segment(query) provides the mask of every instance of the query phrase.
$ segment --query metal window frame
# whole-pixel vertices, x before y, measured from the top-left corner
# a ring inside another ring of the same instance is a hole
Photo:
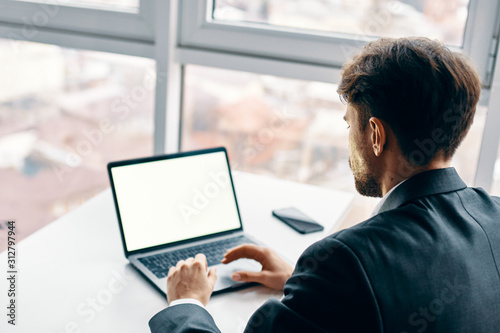
[[[0,0],[0,30],[0,37],[16,41],[27,41],[58,45],[64,47],[108,52],[143,57],[153,58],[155,53],[154,49],[155,33],[154,25],[155,19],[155,1],[141,0],[139,9],[137,13],[65,6],[64,1],[56,0],[50,3],[42,3],[8,0]]]
[[[500,57],[497,57],[496,61],[494,77],[491,89],[485,125],[477,166],[474,182],[474,186],[483,187],[486,191],[490,191],[493,183],[494,171],[500,145],[500,69]]]
[[[213,20],[211,13],[215,0],[183,0],[180,7],[181,26],[179,36],[179,47],[198,49],[259,57],[339,68],[354,53],[374,38],[368,36],[339,34],[335,33],[308,32],[304,30],[250,23],[228,22]],[[500,4],[495,0],[471,0],[469,8],[469,15],[465,30],[463,50],[473,58],[476,63],[485,87],[489,87],[491,82],[492,74],[492,40],[494,36]]]
[[[151,19],[154,11],[154,1],[144,0],[140,1],[138,12],[104,9],[86,8],[65,5],[66,1],[62,0],[55,0],[48,2],[33,2],[10,0],[0,0],[0,8],[5,9],[0,11],[0,22],[26,29],[17,37],[31,40],[30,36],[32,31],[41,30],[59,31],[69,33],[105,37],[135,41],[150,42],[154,41],[154,23]]]

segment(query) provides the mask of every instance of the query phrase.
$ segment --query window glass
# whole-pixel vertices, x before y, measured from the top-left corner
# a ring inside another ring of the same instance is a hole
[[[67,49],[51,45],[0,40],[0,145],[0,182],[2,186],[0,193],[0,219],[16,218],[21,239],[81,204],[94,195],[109,187],[106,166],[108,161],[150,155],[153,151],[153,113],[155,78],[155,63],[150,59],[96,52]]]
[[[214,20],[234,22],[252,22],[278,26],[362,36],[385,37],[424,36],[441,40],[450,45],[462,47],[464,34],[468,13],[469,0],[299,0],[215,0],[213,15]]]
[[[274,176],[281,178],[345,189],[354,189],[352,178],[348,165],[348,132],[347,125],[343,119],[346,107],[341,103],[334,84],[296,80],[236,71],[188,65],[185,70],[182,133],[182,150],[219,146],[225,146],[228,150],[232,169]]]
[[[183,106],[182,145],[183,150],[220,146],[224,146],[228,149],[231,165],[233,169],[272,176],[307,183],[355,192],[353,177],[348,165],[348,129],[343,117],[345,113],[345,105],[341,103],[334,84],[296,80],[236,71],[188,65],[185,70],[185,78]],[[486,108],[478,107],[475,120],[466,138],[456,153],[452,163],[467,184],[472,185],[485,121]]]

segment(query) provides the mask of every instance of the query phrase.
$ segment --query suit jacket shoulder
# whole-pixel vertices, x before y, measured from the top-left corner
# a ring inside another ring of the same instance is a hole
[[[351,248],[363,267],[373,288],[384,330],[390,332],[496,332],[500,324],[500,278],[498,264],[500,260],[500,204],[498,198],[491,197],[481,189],[467,188],[454,172],[447,171],[443,172],[437,171],[407,181],[395,190],[395,195],[381,213],[354,227],[338,233],[333,236]]]

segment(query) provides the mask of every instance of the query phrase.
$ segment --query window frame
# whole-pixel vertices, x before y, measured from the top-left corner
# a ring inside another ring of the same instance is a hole
[[[152,58],[154,57],[155,23],[154,10],[156,1],[141,0],[137,13],[129,11],[115,11],[107,9],[84,8],[64,5],[63,1],[57,0],[47,3],[7,0],[0,0],[0,7],[8,9],[0,12],[0,37],[15,40],[36,42],[59,45],[65,47],[100,51]]]
[[[490,191],[493,183],[494,171],[500,145],[500,133],[498,129],[500,126],[500,57],[497,57],[495,67],[494,79],[490,91],[490,95],[486,119],[477,166],[474,182],[474,186],[481,187],[487,191]]]
[[[219,21],[212,19],[212,10],[215,0],[183,0],[180,9],[181,24],[179,38],[179,46],[185,48],[192,48],[238,54],[246,54],[254,56],[323,66],[340,68],[345,61],[369,41],[377,39],[373,37],[349,35],[323,32],[308,32],[303,30],[276,26],[268,26],[256,23],[244,23]],[[496,49],[499,3],[494,0],[471,0],[469,7],[469,15],[465,29],[463,50],[473,58],[486,88],[491,84],[493,59],[495,55]]]

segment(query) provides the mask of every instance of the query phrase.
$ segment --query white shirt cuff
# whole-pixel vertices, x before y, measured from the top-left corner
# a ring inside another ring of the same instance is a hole
[[[186,299],[181,299],[175,300],[169,303],[169,307],[170,307],[181,304],[194,304],[199,306],[203,308],[205,308],[203,304],[199,301],[195,299],[189,298],[184,298]]]

